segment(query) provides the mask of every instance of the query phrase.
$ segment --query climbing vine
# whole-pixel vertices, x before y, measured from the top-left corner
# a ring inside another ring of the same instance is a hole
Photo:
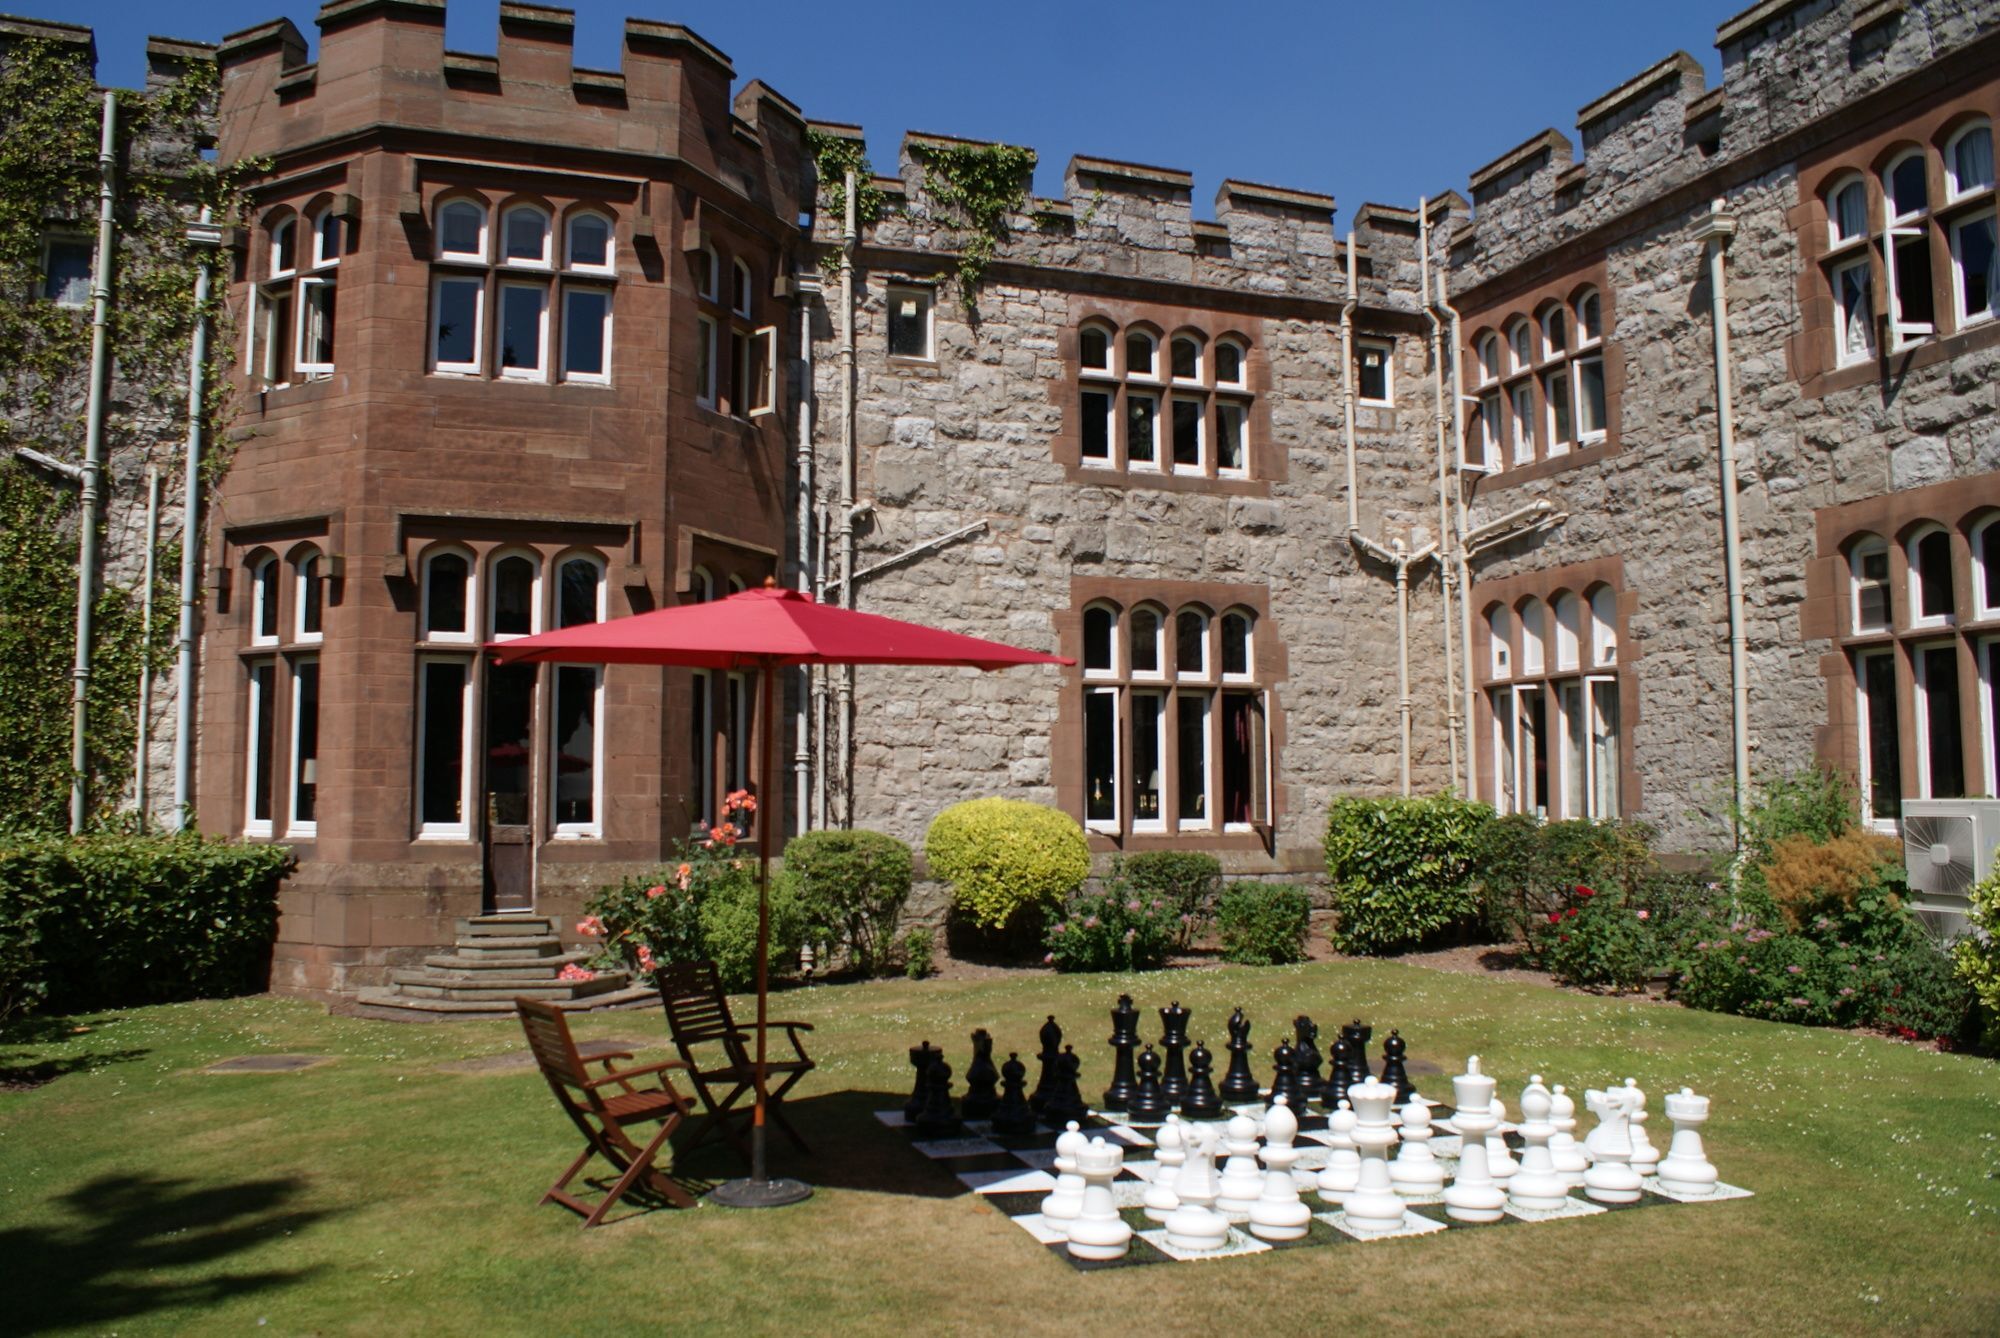
[[[64,826],[71,780],[69,726],[75,618],[77,527],[85,522],[75,485],[14,455],[18,445],[70,463],[82,459],[90,377],[91,311],[43,297],[45,247],[52,236],[95,244],[102,98],[86,55],[71,45],[30,39],[7,48],[0,65],[0,282],[0,739],[0,822],[54,828]],[[199,256],[186,239],[186,227],[204,204],[226,225],[241,213],[240,178],[262,164],[219,166],[208,157],[219,80],[212,62],[193,60],[177,78],[142,92],[118,92],[117,251],[108,335],[115,362],[105,421],[103,494],[124,516],[133,513],[148,464],[175,481],[187,424],[187,357],[198,313],[215,329],[203,414],[212,446],[205,473],[211,481],[227,466],[221,426],[227,410],[229,337],[221,282],[215,283],[207,312],[197,313],[193,296]],[[86,752],[94,816],[102,820],[130,783],[136,727],[136,686],[142,662],[165,668],[177,615],[178,544],[161,547],[152,627],[144,626],[141,590],[111,577],[140,567],[131,544],[111,543],[95,609]],[[179,499],[167,498],[162,508],[171,518]]]
[[[969,308],[974,304],[976,290],[999,244],[1008,237],[1008,219],[1028,204],[1029,184],[1038,157],[1033,150],[1002,144],[973,145],[943,144],[927,141],[918,146],[925,165],[925,188],[932,201],[957,218],[968,233],[962,247],[958,268],[961,293]]]
[[[854,171],[857,181],[855,202],[858,227],[865,228],[879,219],[886,203],[886,196],[873,180],[873,171],[861,140],[808,129],[807,142],[814,157],[818,182],[818,200],[825,217],[829,219],[837,230],[844,225],[846,201],[845,178],[847,172]]]

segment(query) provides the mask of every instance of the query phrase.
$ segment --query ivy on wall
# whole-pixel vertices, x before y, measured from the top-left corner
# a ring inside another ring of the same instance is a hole
[[[819,205],[825,217],[832,222],[836,231],[844,226],[846,202],[845,177],[850,169],[856,176],[855,208],[858,228],[864,229],[880,219],[887,198],[873,180],[874,174],[862,141],[808,128],[807,143],[815,161]]]
[[[1008,237],[1008,219],[1028,204],[1030,179],[1038,158],[1033,150],[1004,144],[950,145],[926,142],[918,148],[925,165],[925,188],[932,200],[966,229],[958,267],[961,293],[969,308],[974,306],[977,288],[998,246]]]
[[[75,485],[25,465],[9,448],[21,444],[68,462],[82,459],[89,384],[91,312],[43,298],[44,246],[52,234],[95,240],[102,99],[86,55],[70,45],[30,39],[0,51],[0,266],[0,738],[0,823],[53,829],[65,826],[70,783],[70,702],[75,620],[77,527],[85,522]],[[180,78],[139,93],[119,91],[117,248],[109,338],[115,361],[105,423],[105,493],[127,503],[149,463],[177,481],[187,418],[187,364],[199,254],[187,243],[185,228],[204,204],[226,225],[241,211],[240,177],[262,163],[220,168],[204,152],[211,139],[218,80],[212,62],[191,61]],[[167,666],[177,617],[178,545],[161,549],[153,627],[142,626],[141,591],[102,582],[95,612],[87,749],[93,816],[101,821],[130,786],[138,678],[142,661]],[[204,406],[210,445],[204,473],[211,482],[225,470],[229,334],[218,281],[205,314],[215,331]]]

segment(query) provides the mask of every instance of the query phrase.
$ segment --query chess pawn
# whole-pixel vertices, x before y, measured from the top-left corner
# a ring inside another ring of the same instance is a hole
[[[1657,1175],[1661,1188],[1680,1195],[1706,1195],[1714,1192],[1719,1179],[1717,1170],[1706,1158],[1700,1128],[1709,1116],[1709,1098],[1697,1095],[1685,1086],[1680,1092],[1669,1094],[1664,1101],[1665,1112],[1674,1127],[1667,1155],[1659,1162]]]
[[[1328,1139],[1329,1159],[1317,1176],[1318,1196],[1338,1207],[1358,1185],[1360,1158],[1353,1134],[1356,1124],[1356,1117],[1349,1103],[1343,1099],[1335,1108],[1329,1119]]]
[[[1042,1110],[1042,1122],[1054,1129],[1071,1122],[1081,1123],[1088,1118],[1089,1112],[1082,1099],[1078,1085],[1078,1072],[1082,1063],[1072,1047],[1067,1046],[1055,1058],[1052,1085]]]
[[[1094,1137],[1075,1157],[1085,1185],[1079,1213],[1067,1225],[1068,1251],[1078,1259],[1101,1261],[1118,1259],[1127,1253],[1133,1233],[1131,1226],[1122,1219],[1114,1201],[1112,1182],[1122,1166],[1123,1147]]]
[[[1165,1222],[1165,1240],[1177,1249],[1193,1252],[1213,1251],[1228,1244],[1229,1228],[1226,1217],[1214,1210],[1217,1188],[1214,1160],[1216,1135],[1211,1126],[1194,1126],[1189,1133],[1189,1152],[1175,1186],[1181,1201]]]
[[[1399,1106],[1404,1106],[1417,1094],[1407,1075],[1406,1066],[1407,1044],[1400,1036],[1398,1031],[1392,1030],[1383,1047],[1383,1065],[1381,1080],[1393,1086],[1396,1091],[1395,1103]]]
[[[1320,1098],[1323,1105],[1328,1111],[1333,1111],[1346,1101],[1352,1063],[1352,1050],[1351,1043],[1344,1031],[1336,1039],[1332,1049],[1330,1071]]]
[[[1197,1041],[1189,1056],[1190,1074],[1185,1095],[1181,1103],[1181,1112],[1190,1119],[1211,1120],[1220,1118],[1224,1110],[1211,1076],[1213,1057],[1204,1045]]]
[[[1044,1110],[1047,1100],[1055,1091],[1061,1077],[1060,1066],[1062,1031],[1053,1015],[1048,1015],[1045,1023],[1039,1030],[1038,1036],[1041,1044],[1037,1057],[1040,1063],[1037,1084],[1029,1099],[1033,1109],[1039,1114]]]
[[[1629,1099],[1626,1089],[1615,1088],[1605,1091],[1590,1090],[1586,1094],[1586,1105],[1601,1120],[1598,1128],[1593,1130],[1590,1139],[1596,1145],[1591,1165],[1584,1177],[1585,1192],[1591,1199],[1605,1203],[1631,1203],[1639,1200],[1643,1186],[1642,1177],[1630,1166],[1631,1146],[1629,1134]]]
[[[942,1057],[942,1052],[925,1041],[908,1051],[909,1061],[914,1071],[914,1080],[911,1094],[904,1107],[905,1122],[914,1125],[928,1097],[928,1078],[931,1065]]]
[[[1556,1169],[1549,1143],[1555,1132],[1550,1116],[1553,1110],[1553,1096],[1535,1074],[1521,1097],[1522,1124],[1519,1131],[1527,1142],[1517,1172],[1507,1184],[1509,1204],[1517,1209],[1547,1211],[1562,1208],[1568,1199],[1568,1183]]]
[[[1429,1110],[1421,1101],[1411,1100],[1403,1107],[1401,1133],[1402,1144],[1389,1169],[1395,1192],[1407,1198],[1436,1196],[1444,1189],[1445,1172],[1429,1144],[1433,1134]]]
[[[1462,1136],[1463,1147],[1456,1176],[1444,1192],[1447,1215],[1457,1221],[1479,1225],[1500,1221],[1507,1197],[1492,1180],[1487,1161],[1486,1136],[1495,1123],[1491,1111],[1495,1079],[1481,1073],[1478,1055],[1467,1060],[1467,1072],[1452,1078],[1456,1108],[1452,1123]]]
[[[1139,1014],[1129,994],[1121,994],[1111,1014],[1113,1032],[1107,1043],[1114,1049],[1114,1073],[1111,1085],[1103,1092],[1102,1102],[1105,1109],[1126,1112],[1135,1090],[1133,1068],[1134,1052],[1139,1044],[1138,1027]]]
[[[1558,1084],[1553,1088],[1551,1123],[1555,1131],[1550,1141],[1551,1158],[1555,1169],[1571,1189],[1581,1187],[1589,1163],[1582,1147],[1573,1136],[1577,1124],[1574,1099],[1569,1096],[1564,1085]]]
[[[1054,1167],[1058,1175],[1052,1192],[1042,1200],[1040,1212],[1051,1231],[1067,1236],[1068,1226],[1081,1212],[1086,1185],[1077,1157],[1087,1146],[1087,1141],[1080,1132],[1078,1124],[1071,1122],[1056,1141]]]
[[[1162,1224],[1181,1201],[1174,1185],[1187,1156],[1183,1128],[1177,1115],[1169,1114],[1159,1133],[1156,1143],[1155,1170],[1141,1198],[1146,1217]]]
[[[1365,1231],[1390,1231],[1401,1227],[1406,1210],[1400,1197],[1395,1193],[1389,1169],[1388,1152],[1398,1139],[1389,1119],[1395,1089],[1372,1079],[1349,1086],[1349,1098],[1357,1115],[1353,1137],[1361,1157],[1357,1188],[1346,1195],[1342,1208],[1346,1225]]]
[[[1185,1098],[1188,1082],[1184,1055],[1188,1047],[1187,1029],[1192,1012],[1175,1001],[1169,1007],[1158,1010],[1162,1024],[1161,1048],[1165,1059],[1162,1075],[1162,1091],[1168,1105],[1179,1105]]]
[[[1648,1120],[1647,1097],[1644,1091],[1638,1088],[1635,1080],[1628,1077],[1623,1084],[1628,1093],[1629,1135],[1633,1150],[1630,1165],[1643,1177],[1657,1173],[1660,1154],[1652,1144],[1645,1126]]]
[[[1265,1170],[1261,1193],[1249,1210],[1249,1228],[1252,1234],[1267,1240],[1297,1240],[1307,1233],[1311,1217],[1310,1209],[1302,1202],[1291,1169],[1300,1154],[1293,1141],[1297,1132],[1297,1120],[1290,1110],[1288,1101],[1281,1097],[1275,1100],[1266,1121],[1266,1146],[1262,1155]]]
[[[1034,1133],[1037,1119],[1025,1093],[1026,1067],[1019,1061],[1018,1053],[1010,1053],[1009,1060],[1000,1067],[1002,1092],[992,1118],[992,1128],[995,1133],[1005,1135],[1024,1135]]]
[[[1138,1060],[1139,1077],[1135,1090],[1125,1108],[1128,1118],[1136,1122],[1153,1123],[1162,1120],[1169,1109],[1163,1094],[1160,1078],[1161,1060],[1151,1045],[1147,1045]]]
[[[990,1118],[998,1108],[998,1097],[995,1088],[999,1075],[992,1059],[993,1039],[983,1027],[971,1034],[974,1056],[966,1072],[967,1091],[961,1103],[961,1113],[966,1120],[982,1120]]]
[[[1262,1176],[1257,1163],[1257,1121],[1240,1113],[1228,1122],[1223,1146],[1228,1155],[1219,1181],[1216,1208],[1233,1219],[1245,1216],[1262,1191]]]
[[[1260,1093],[1249,1061],[1251,1024],[1240,1008],[1236,1008],[1228,1022],[1229,1039],[1226,1046],[1230,1057],[1226,1073],[1219,1093],[1226,1103],[1255,1103]]]
[[[1490,1103],[1490,1114],[1494,1124],[1486,1136],[1486,1152],[1489,1176],[1503,1187],[1518,1170],[1518,1163],[1513,1157],[1503,1135],[1503,1127],[1507,1124],[1505,1102],[1496,1094]]]

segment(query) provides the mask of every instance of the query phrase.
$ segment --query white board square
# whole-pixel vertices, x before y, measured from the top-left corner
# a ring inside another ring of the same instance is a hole
[[[1055,1187],[1055,1178],[1045,1171],[1025,1168],[1018,1170],[1001,1169],[959,1172],[956,1177],[969,1188],[981,1194],[1024,1193],[1047,1193]]]
[[[1233,1227],[1228,1230],[1228,1241],[1222,1246],[1212,1251],[1188,1251],[1167,1243],[1165,1228],[1140,1231],[1138,1235],[1173,1260],[1185,1262],[1238,1256],[1268,1251],[1271,1246]]]

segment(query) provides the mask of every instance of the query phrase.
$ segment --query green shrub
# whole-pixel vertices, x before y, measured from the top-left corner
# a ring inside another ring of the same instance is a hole
[[[924,979],[933,972],[934,935],[929,927],[917,926],[906,931],[901,938],[901,951],[904,975],[913,980]]]
[[[1147,851],[1124,857],[1116,867],[1134,891],[1147,897],[1160,896],[1176,914],[1175,947],[1185,949],[1203,932],[1212,917],[1221,879],[1221,863],[1212,855],[1203,852]]]
[[[1526,938],[1550,911],[1565,908],[1574,886],[1630,888],[1653,871],[1652,830],[1643,823],[1581,819],[1545,823],[1530,814],[1512,814],[1486,824],[1479,836],[1477,860],[1482,928],[1495,939]]]
[[[1805,836],[1818,843],[1829,842],[1855,825],[1859,799],[1851,783],[1837,771],[1815,764],[1792,772],[1766,776],[1753,786],[1750,808],[1737,814],[1746,861],[1756,864],[1765,863],[1779,843],[1792,836]]]
[[[895,922],[911,889],[913,862],[909,846],[892,837],[875,832],[831,829],[801,833],[784,847],[784,875],[815,939],[833,939],[846,947],[851,963],[865,974],[875,975],[885,967]]]
[[[735,993],[755,987],[758,931],[758,884],[756,873],[746,865],[716,878],[700,902],[699,915],[705,956],[714,961],[724,987]],[[806,932],[804,911],[785,879],[770,880],[768,958],[774,965],[795,963]]]
[[[933,873],[953,885],[955,903],[979,926],[998,930],[1025,909],[1058,907],[1089,875],[1090,856],[1083,830],[1072,817],[1056,809],[1024,801],[988,797],[952,805],[939,814],[928,831],[924,850]]]
[[[1226,961],[1259,965],[1287,964],[1305,961],[1311,902],[1305,890],[1293,884],[1236,882],[1221,895],[1216,913]]]
[[[270,955],[276,934],[278,886],[295,861],[288,847],[206,839],[192,832],[174,836],[109,833],[76,837],[13,832],[0,838],[0,1017],[39,1006],[64,1011],[254,993],[268,987]]]
[[[1641,986],[1666,955],[1668,941],[1655,936],[1651,929],[1652,913],[1648,907],[1631,905],[1623,893],[1615,890],[1601,893],[1587,886],[1575,886],[1570,904],[1547,912],[1543,921],[1529,931],[1530,960],[1548,971],[1558,982],[1572,986],[1629,989]]]
[[[1970,893],[1972,932],[1959,939],[1953,950],[1955,967],[1960,977],[1975,994],[1983,1011],[1986,1027],[1985,1043],[1991,1048],[2000,1048],[2000,868],[1976,885]]]
[[[1163,963],[1173,944],[1179,916],[1162,895],[1144,896],[1123,879],[1114,876],[1100,892],[1086,892],[1070,899],[1061,914],[1054,916],[1045,934],[1046,962],[1062,972],[1083,972],[1154,969]]]
[[[1415,946],[1434,933],[1470,922],[1479,910],[1473,868],[1482,832],[1494,815],[1487,805],[1442,795],[1423,799],[1370,799],[1346,797],[1335,800],[1329,813],[1325,850],[1334,908],[1338,916],[1336,945],[1345,951],[1369,953]]]

